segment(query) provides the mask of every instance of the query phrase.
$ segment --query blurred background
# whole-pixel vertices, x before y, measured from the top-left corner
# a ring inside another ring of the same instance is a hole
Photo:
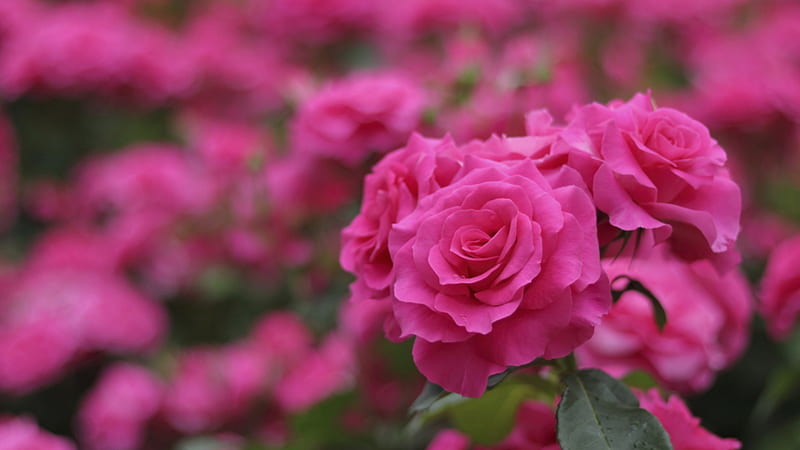
[[[754,295],[772,250],[798,231],[800,205],[800,2],[785,0],[291,0],[1,0],[0,5],[0,407],[0,448],[26,435],[40,448],[135,449],[293,449],[424,448],[437,430],[429,427],[409,436],[406,411],[424,383],[411,361],[410,344],[389,344],[383,337],[378,312],[350,309],[346,301],[353,278],[339,266],[339,232],[358,212],[363,178],[384,153],[404,145],[413,132],[437,138],[449,133],[458,144],[499,134],[523,135],[525,112],[546,107],[561,124],[575,104],[626,98],[649,89],[658,105],[677,108],[704,123],[729,154],[729,165],[745,196],[740,249]],[[775,341],[757,316],[748,351],[707,390],[686,400],[709,430],[757,449],[800,449],[800,338],[787,323],[785,338]]]

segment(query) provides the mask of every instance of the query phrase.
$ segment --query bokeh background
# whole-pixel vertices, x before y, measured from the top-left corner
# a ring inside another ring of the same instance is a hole
[[[201,0],[1,0],[0,5],[0,418],[0,449],[22,436],[35,436],[42,448],[135,449],[292,449],[425,448],[437,427],[407,433],[407,409],[424,384],[410,358],[410,345],[387,343],[372,312],[348,308],[350,276],[339,265],[340,230],[358,213],[363,178],[384,153],[405,144],[412,132],[436,138],[449,133],[458,144],[499,134],[523,135],[525,112],[546,107],[560,124],[574,105],[623,99],[650,89],[657,105],[677,108],[704,123],[729,154],[729,165],[745,196],[739,247],[756,303],[764,268],[774,248],[798,232],[800,211],[800,3],[788,0]],[[800,449],[800,338],[789,315],[783,336],[768,335],[765,319],[754,317],[748,350],[735,365],[721,372],[709,390],[686,399],[706,428],[756,449]]]

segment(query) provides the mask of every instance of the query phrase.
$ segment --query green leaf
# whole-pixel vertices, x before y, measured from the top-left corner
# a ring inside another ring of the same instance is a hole
[[[646,297],[650,301],[653,311],[654,319],[660,331],[662,331],[667,321],[667,316],[663,306],[655,295],[645,286],[638,280],[626,275],[620,275],[612,280],[612,286],[617,280],[624,279],[628,281],[627,285],[622,289],[616,289],[612,290],[612,298],[614,302],[618,301],[625,292],[630,291],[638,292]]]
[[[566,389],[557,411],[558,431],[558,439],[563,450],[610,449],[616,450],[629,449],[669,450],[673,448],[667,434],[658,419],[646,410],[639,408],[639,401],[624,384],[598,369],[584,369],[565,378]]]
[[[642,390],[647,390],[658,387],[658,384],[654,378],[648,373],[642,370],[635,370],[622,377],[621,380],[625,385]]]
[[[488,391],[481,397],[458,404],[450,409],[450,417],[454,425],[461,431],[469,436],[472,442],[482,445],[491,445],[499,442],[509,434],[513,428],[518,408],[523,401],[538,396],[535,388],[531,385],[520,383],[505,382]]]

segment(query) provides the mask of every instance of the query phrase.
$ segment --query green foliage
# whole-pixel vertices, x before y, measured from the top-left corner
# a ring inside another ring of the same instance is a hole
[[[661,450],[672,449],[669,437],[658,420],[649,412],[640,408],[638,400],[624,384],[598,369],[586,369],[567,376],[564,381],[566,387],[557,412],[558,428],[558,440],[564,450],[607,449],[638,449]]]
[[[516,381],[510,381],[501,384],[494,389],[487,391],[482,397],[468,400],[452,408],[449,415],[454,425],[462,432],[469,436],[472,442],[483,445],[490,445],[502,441],[513,429],[518,408],[524,400],[538,397],[534,386]]]

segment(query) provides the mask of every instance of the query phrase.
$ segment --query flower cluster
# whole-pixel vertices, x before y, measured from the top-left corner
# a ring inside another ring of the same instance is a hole
[[[707,261],[725,273],[738,258],[734,244],[739,229],[740,195],[725,166],[726,155],[701,124],[675,109],[654,107],[650,97],[639,94],[629,101],[575,108],[565,126],[554,126],[546,110],[529,114],[527,136],[474,141],[459,147],[448,139],[434,140],[412,137],[408,145],[386,156],[367,178],[361,212],[343,232],[342,266],[359,276],[352,289],[354,302],[383,301],[392,303],[386,335],[395,341],[416,336],[413,353],[418,368],[429,380],[449,390],[474,397],[483,393],[489,376],[540,358],[551,359],[567,355],[589,338],[612,302],[607,275],[634,275],[625,271],[603,271],[600,261],[601,249],[628,233],[637,233],[638,253],[661,251],[676,261]],[[699,362],[720,369],[742,350],[750,304],[737,285],[731,305],[722,309],[736,325],[732,330],[723,321],[711,337],[729,347],[719,363],[701,353]],[[704,388],[709,382],[689,372],[687,377]]]
[[[501,448],[557,448],[553,411],[568,373],[599,368],[628,384],[639,378],[683,396],[715,434],[738,437],[746,448],[770,447],[794,398],[757,401],[778,388],[761,386],[793,367],[800,302],[797,270],[800,180],[800,8],[791,0],[561,0],[238,0],[0,0],[0,410],[0,448],[164,449],[169,448],[426,448],[442,422],[428,422],[413,436],[403,435],[412,401],[429,381],[459,395],[467,409],[503,376],[507,385],[535,378],[542,384],[516,408],[514,431],[495,442]],[[640,403],[660,419],[677,448],[686,443],[676,433],[709,448],[735,448],[735,443],[708,437],[679,401],[642,393]],[[463,426],[436,439],[442,449],[480,445]]]

